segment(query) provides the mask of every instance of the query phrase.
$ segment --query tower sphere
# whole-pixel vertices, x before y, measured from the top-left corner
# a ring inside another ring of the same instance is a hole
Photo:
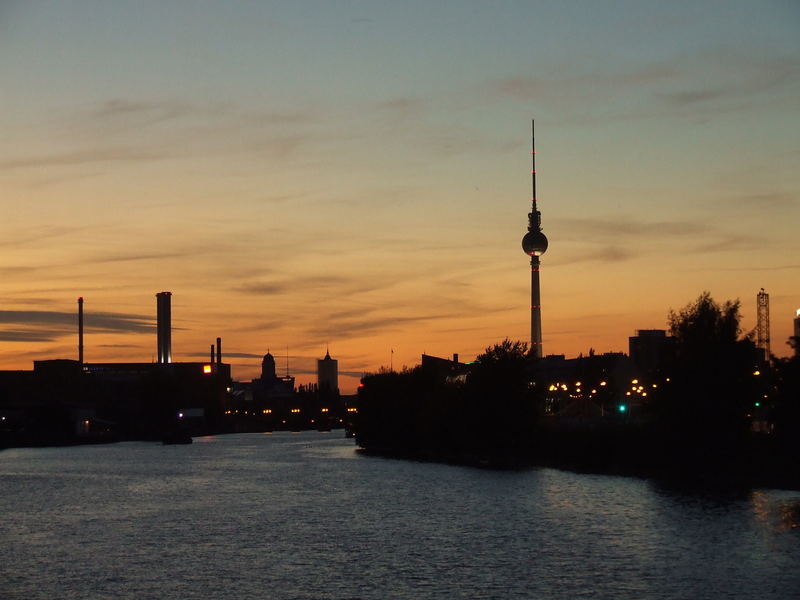
[[[523,237],[522,244],[523,251],[530,256],[540,256],[548,249],[548,241],[546,236],[540,231],[530,231]]]

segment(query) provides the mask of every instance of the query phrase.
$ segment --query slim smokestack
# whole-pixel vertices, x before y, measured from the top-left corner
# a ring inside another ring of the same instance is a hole
[[[221,339],[222,338],[218,337],[217,336],[216,343],[216,355],[217,353],[216,360],[217,364],[222,364],[221,340]]]
[[[78,344],[79,362],[82,366],[84,362],[84,319],[83,308],[84,300],[82,296],[77,299],[78,307],[78,338],[79,336]]]
[[[161,292],[156,294],[157,300],[157,341],[158,363],[166,364],[171,362],[171,292]]]
[[[212,365],[215,363],[215,348],[214,344],[211,344],[210,349],[210,361]]]

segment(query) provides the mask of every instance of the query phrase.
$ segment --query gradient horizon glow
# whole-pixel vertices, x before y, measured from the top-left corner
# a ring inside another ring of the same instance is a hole
[[[541,270],[543,353],[624,351],[636,329],[666,328],[667,315],[708,290],[717,301],[740,298],[745,331],[756,326],[756,294],[762,286],[770,295],[772,352],[784,356],[799,305],[800,6],[791,0],[704,2],[283,2],[11,2],[0,3],[0,209],[0,369],[30,369],[34,358],[77,358],[77,297],[85,297],[85,361],[151,361],[156,354],[156,292],[172,291],[173,361],[204,360],[218,335],[236,380],[255,378],[267,349],[303,383],[315,380],[316,360],[329,351],[339,362],[342,391],[352,392],[361,372],[417,364],[421,353],[469,358],[504,338],[529,340],[530,262],[518,247],[530,205],[530,120],[536,119],[538,205],[550,245]]]

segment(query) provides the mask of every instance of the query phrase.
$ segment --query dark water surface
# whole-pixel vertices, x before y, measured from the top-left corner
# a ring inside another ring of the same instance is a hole
[[[634,478],[579,474],[549,469],[503,472],[360,456],[340,432],[233,435],[199,439],[185,447],[132,442],[105,446],[7,450],[0,452],[0,598],[6,600],[96,598],[277,598],[671,598],[740,598],[783,599],[800,597],[800,492],[765,490],[737,492],[689,492]]]

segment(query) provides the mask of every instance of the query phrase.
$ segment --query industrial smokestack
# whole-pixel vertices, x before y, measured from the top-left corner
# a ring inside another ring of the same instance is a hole
[[[216,342],[216,361],[218,365],[222,365],[221,337],[217,337]]]
[[[157,343],[158,363],[166,364],[171,362],[171,292],[161,292],[156,294],[157,302]]]
[[[84,300],[82,296],[77,299],[78,307],[78,338],[79,336],[78,344],[79,362],[82,366],[84,362],[84,323],[83,306]]]
[[[210,349],[210,361],[212,365],[215,363],[215,348],[214,344],[211,344]]]

